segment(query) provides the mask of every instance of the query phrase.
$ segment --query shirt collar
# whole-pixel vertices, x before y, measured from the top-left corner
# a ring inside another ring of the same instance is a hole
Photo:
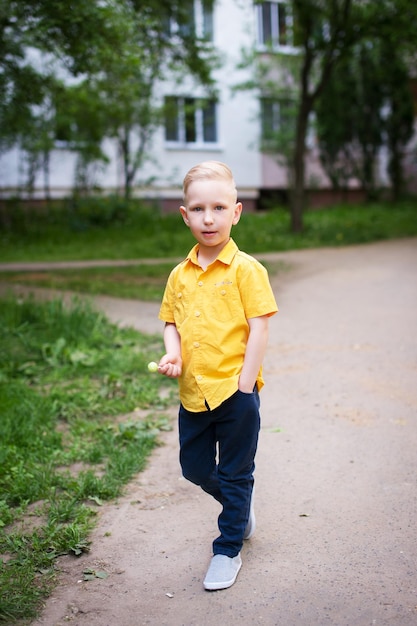
[[[216,260],[220,261],[226,265],[230,265],[235,255],[238,251],[238,247],[231,237],[228,242],[219,254]],[[190,251],[186,258],[190,261],[196,265],[199,265],[198,258],[198,254],[199,244],[196,244]]]

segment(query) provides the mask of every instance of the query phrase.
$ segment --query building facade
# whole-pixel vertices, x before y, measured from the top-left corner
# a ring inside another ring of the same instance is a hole
[[[176,210],[181,197],[181,182],[187,170],[200,161],[212,159],[226,162],[234,173],[240,199],[248,211],[256,208],[261,195],[270,192],[285,193],[288,183],[286,168],[261,150],[261,141],[265,127],[273,128],[281,123],[280,103],[262,97],[256,90],[236,88],[252,79],[251,66],[242,67],[243,50],[255,50],[262,55],[270,45],[279,52],[289,55],[297,54],[292,37],[292,20],[290,4],[287,0],[274,0],[257,4],[249,0],[217,0],[210,11],[203,0],[194,0],[194,26],[198,35],[203,36],[214,46],[221,60],[220,68],[213,70],[217,88],[215,97],[209,94],[190,77],[185,77],[180,83],[165,81],[157,87],[156,98],[160,104],[165,103],[168,113],[164,123],[154,134],[147,150],[150,156],[139,173],[133,195],[150,198],[157,202],[163,211]],[[51,157],[49,183],[52,198],[69,196],[73,190],[76,155],[58,144]],[[18,149],[0,157],[0,191],[3,196],[13,195],[22,184],[25,174]],[[109,140],[104,146],[110,162],[96,173],[97,185],[107,194],[123,189],[122,166],[115,144]],[[306,184],[308,189],[325,192],[330,189],[330,183],[320,164],[312,135],[308,141]],[[40,199],[44,196],[42,174],[38,173],[35,182],[33,196]],[[175,34],[176,24],[170,24],[171,31]],[[357,188],[355,181],[351,181],[351,189]],[[384,173],[381,169],[380,180],[384,180]]]

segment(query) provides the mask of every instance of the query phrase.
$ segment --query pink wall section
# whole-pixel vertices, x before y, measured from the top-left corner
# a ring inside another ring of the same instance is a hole
[[[262,187],[265,189],[284,189],[288,187],[287,180],[287,175],[285,167],[279,165],[271,156],[263,154],[261,157],[262,177]],[[305,178],[306,188],[311,189],[327,189],[332,186],[322,167],[316,150],[309,150],[307,155],[306,164],[306,174]],[[359,186],[357,181],[351,181],[350,188],[355,189]]]

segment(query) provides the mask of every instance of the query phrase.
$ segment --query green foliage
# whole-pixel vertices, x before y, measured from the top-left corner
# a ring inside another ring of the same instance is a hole
[[[132,200],[127,204],[119,204],[121,199],[102,199],[104,213],[118,215],[121,221],[98,226],[94,224],[97,220],[91,217],[90,206],[96,207],[96,200],[84,202],[69,201],[65,212],[58,204],[50,206],[43,214],[40,210],[35,219],[32,210],[27,211],[17,202],[10,203],[10,210],[5,211],[3,221],[5,228],[1,234],[0,259],[5,260],[24,254],[27,259],[39,259],[39,253],[45,259],[56,258],[56,250],[60,249],[59,256],[60,260],[98,258],[108,259],[123,258],[170,257],[181,253],[192,245],[192,237],[179,218],[177,214],[162,216],[157,207],[144,207]]]
[[[3,0],[0,9],[0,94],[0,128],[3,139],[10,143],[23,136],[30,130],[36,118],[44,119],[42,110],[36,117],[32,105],[41,106],[46,100],[51,82],[50,69],[40,71],[39,57],[45,53],[55,54],[73,74],[90,71],[94,68],[99,69],[97,53],[105,48],[111,50],[111,45],[116,42],[118,34],[109,17],[109,5],[95,1],[86,3],[78,0],[72,3],[70,12],[65,2],[47,2],[43,0],[30,1],[24,0]],[[28,46],[40,53],[27,54]]]
[[[84,304],[75,302],[66,309],[60,301],[38,303],[30,299],[22,301],[7,297],[0,302],[0,494],[0,620],[9,623],[17,619],[34,617],[42,599],[54,583],[54,559],[61,554],[79,555],[89,550],[89,534],[93,524],[96,508],[104,501],[118,496],[126,482],[144,467],[147,457],[157,442],[160,431],[171,427],[162,412],[170,401],[169,392],[162,401],[160,391],[166,380],[147,373],[146,363],[162,351],[161,339],[142,335],[130,329],[119,329]]]
[[[72,2],[70,11],[66,2],[48,2],[44,0],[3,0],[0,7],[0,150],[17,144],[23,152],[21,167],[26,176],[25,186],[32,191],[36,174],[41,170],[44,176],[45,196],[49,198],[49,159],[57,141],[64,142],[65,147],[77,153],[75,187],[86,194],[95,188],[95,172],[108,158],[102,148],[104,138],[115,138],[123,161],[125,196],[129,197],[131,188],[147,156],[148,144],[161,119],[154,92],[156,82],[165,79],[165,71],[190,73],[201,83],[209,86],[214,58],[205,40],[196,38],[189,3],[154,0],[139,3],[128,0],[97,0]],[[174,38],[166,35],[171,21],[177,22],[180,28]],[[204,4],[206,9],[214,3],[206,0]]]
[[[59,236],[59,232],[73,232],[93,230],[108,227],[126,226],[133,220],[138,220],[140,215],[143,219],[152,221],[152,210],[144,207],[138,202],[126,200],[120,196],[114,195],[98,195],[84,196],[77,193],[61,202],[50,202],[44,207],[38,207],[35,211],[17,199],[7,201],[0,216],[0,220],[4,236],[8,234],[15,234],[22,238],[37,236],[55,237]]]
[[[317,99],[321,96],[320,136],[323,160],[333,183],[342,185],[349,176],[359,175],[371,198],[375,193],[373,173],[375,151],[381,144],[383,133],[390,128],[379,123],[381,109],[387,102],[387,92],[394,116],[390,142],[396,142],[390,149],[393,157],[390,166],[394,187],[401,187],[401,145],[399,137],[409,137],[408,108],[409,93],[405,94],[403,88],[392,88],[394,75],[403,86],[401,74],[396,72],[398,58],[409,77],[415,64],[415,34],[417,26],[417,6],[413,0],[385,0],[376,3],[345,0],[295,0],[290,4],[293,11],[293,54],[283,54],[280,48],[267,47],[265,54],[259,55],[258,51],[246,56],[243,66],[253,68],[253,78],[237,88],[256,89],[264,98],[275,99],[277,105],[290,96],[294,103],[294,110],[286,123],[268,133],[267,141],[261,148],[288,166],[291,210],[291,227],[294,232],[303,231],[303,213],[308,203],[305,180],[306,162],[306,140]],[[382,46],[393,54],[381,60],[374,51]],[[352,139],[353,135],[356,142],[360,141],[360,167],[356,168],[358,146]],[[328,85],[335,71],[339,72],[337,84]]]
[[[31,272],[0,272],[0,281],[4,283],[41,287],[76,292],[81,294],[106,295],[115,297],[160,302],[165,288],[167,278],[174,265],[174,261],[169,263],[144,263],[131,266],[69,269]]]
[[[37,280],[46,286],[72,289],[125,297],[159,298],[169,269],[178,258],[182,258],[195,243],[179,214],[162,215],[158,210],[135,207],[129,212],[126,222],[88,227],[84,224],[85,229],[75,231],[69,226],[66,214],[57,211],[43,219],[39,215],[36,220],[28,213],[23,223],[2,234],[0,261],[53,261],[106,259],[110,260],[158,258],[167,262],[158,269],[147,263],[132,268],[77,270],[52,274],[50,269],[46,274],[32,272],[25,278],[20,271],[11,281],[35,285]],[[265,252],[340,244],[416,235],[416,200],[410,199],[398,203],[382,202],[366,205],[346,205],[330,207],[306,212],[303,233],[292,234],[288,209],[278,208],[255,213],[244,213],[238,225],[232,232],[234,238],[247,253]],[[113,282],[119,284],[114,288],[108,285]]]
[[[279,210],[257,215],[245,215],[234,232],[233,236],[240,247],[255,254],[270,251],[310,248],[325,246],[336,246],[363,243],[392,238],[417,235],[417,205],[416,200],[399,204],[384,203],[365,205],[340,205],[326,209],[306,211],[303,233],[290,233],[290,216],[287,211]]]
[[[106,196],[102,197],[96,196],[84,197],[76,196],[66,202],[66,208],[69,220],[70,227],[74,230],[87,230],[92,227],[101,226],[114,226],[118,224],[126,224],[132,211],[132,208],[127,201],[119,196]]]
[[[362,41],[351,49],[351,53],[336,66],[316,105],[317,123],[321,161],[334,186],[345,187],[349,178],[355,177],[359,179],[369,198],[375,198],[378,191],[374,175],[377,153],[385,141],[388,147],[390,158],[389,170],[395,199],[398,199],[403,188],[402,162],[403,152],[413,133],[413,103],[408,71],[399,47],[392,48],[386,41],[377,38]]]

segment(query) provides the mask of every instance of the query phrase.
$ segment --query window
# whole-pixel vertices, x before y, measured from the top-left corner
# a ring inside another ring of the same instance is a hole
[[[197,37],[209,41],[213,41],[213,3],[208,0],[190,0],[184,8],[184,19],[180,24],[172,19],[167,26],[167,31],[169,36],[174,36],[178,34],[182,37],[188,37],[194,34]]]
[[[265,96],[260,99],[261,141],[261,146],[264,150],[284,153],[293,148],[296,130],[297,100],[293,97],[277,97]],[[314,116],[312,113],[309,118],[307,130],[306,143],[307,148],[312,149],[316,146],[316,137]]]
[[[282,48],[293,46],[293,22],[291,6],[288,2],[280,1],[274,1],[270,2],[264,2],[256,6],[258,27],[258,44],[263,47]]]
[[[267,141],[272,138],[274,134],[279,128],[279,103],[271,98],[261,98],[261,135],[263,141]]]
[[[276,142],[279,134],[281,141],[287,136],[290,138],[294,131],[294,102],[289,99],[279,99],[271,97],[264,97],[260,99],[261,111],[261,137],[264,145]]]
[[[194,0],[194,31],[196,36],[209,41],[213,41],[213,8],[212,3],[207,0]]]
[[[202,37],[209,41],[213,41],[214,32],[213,15],[213,7],[211,3],[206,0],[202,0],[200,4],[201,4],[202,16],[201,14],[202,22]]]
[[[165,138],[167,142],[179,144],[212,144],[217,142],[217,131],[216,110],[217,106],[215,101],[210,99],[199,99],[168,96],[165,100]]]

